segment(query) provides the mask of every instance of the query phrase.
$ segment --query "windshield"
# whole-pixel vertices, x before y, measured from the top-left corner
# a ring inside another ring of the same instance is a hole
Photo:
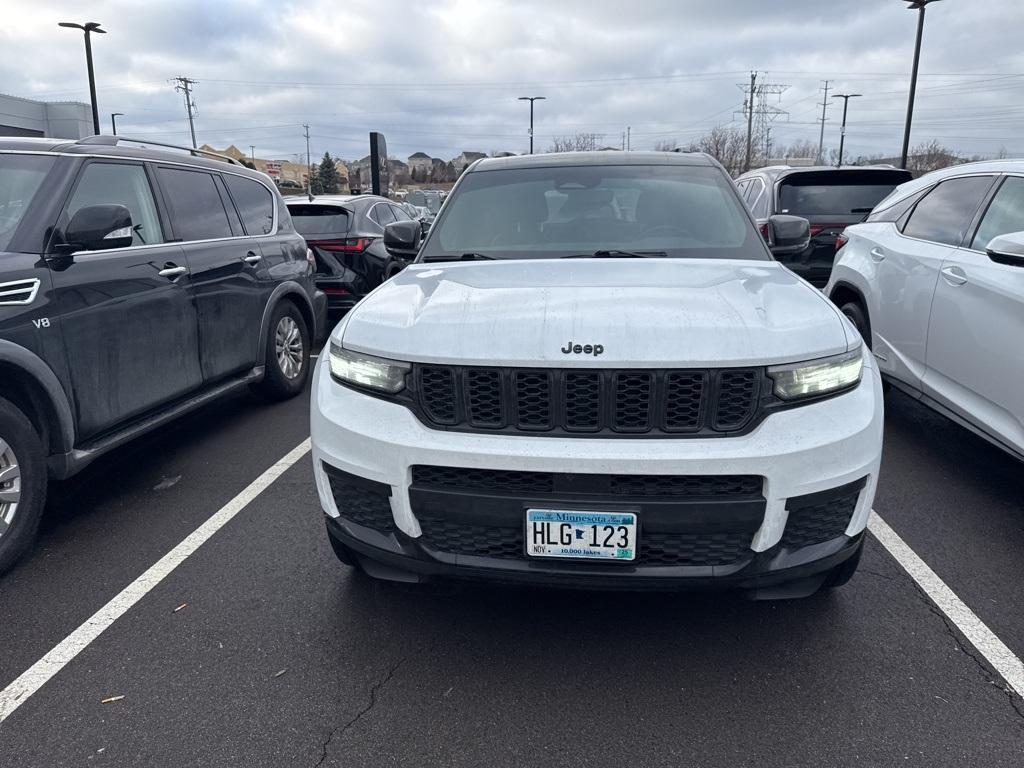
[[[53,164],[53,157],[37,155],[0,154],[0,251],[7,250],[15,232],[24,214]]]
[[[909,173],[897,171],[891,172],[881,171],[877,172],[857,172],[817,173],[797,174],[782,181],[779,190],[779,212],[799,216],[817,216],[826,215],[844,216],[868,213],[898,185],[910,179]]]
[[[420,260],[431,260],[471,253],[491,258],[558,258],[607,251],[655,252],[670,257],[751,259],[766,260],[770,257],[731,186],[731,182],[717,167],[672,165],[582,165],[469,172],[453,193],[420,254]]]

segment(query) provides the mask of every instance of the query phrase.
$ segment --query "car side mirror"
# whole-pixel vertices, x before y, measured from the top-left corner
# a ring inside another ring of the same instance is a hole
[[[1024,267],[1024,232],[1014,232],[995,237],[987,244],[986,251],[990,259],[995,262],[1017,267]]]
[[[768,244],[772,254],[788,254],[797,253],[806,249],[810,241],[810,226],[808,220],[801,217],[780,214],[769,217],[768,222]]]
[[[422,235],[421,223],[411,220],[393,222],[386,225],[384,231],[384,244],[386,249],[390,254],[411,259],[415,257],[418,251]]]
[[[133,239],[133,228],[131,214],[126,206],[113,204],[101,204],[80,208],[72,217],[64,232],[64,250],[74,251],[79,250],[104,250],[131,246]]]

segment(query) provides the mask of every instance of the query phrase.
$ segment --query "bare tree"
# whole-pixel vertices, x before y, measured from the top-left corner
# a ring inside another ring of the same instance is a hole
[[[654,147],[654,151],[665,152],[670,152],[675,151],[678,147],[678,143],[674,140],[663,140],[655,143]]]
[[[592,151],[598,149],[599,141],[603,138],[603,134],[589,133],[578,133],[570,136],[553,137],[552,144],[548,147],[548,152]]]
[[[684,151],[697,152],[703,152],[717,159],[731,175],[735,176],[743,172],[746,154],[746,133],[738,129],[725,126],[716,126],[707,133],[688,144]]]
[[[908,169],[917,175],[964,162],[964,160],[942,145],[937,140],[933,139],[928,142],[919,145],[910,152],[908,159]]]

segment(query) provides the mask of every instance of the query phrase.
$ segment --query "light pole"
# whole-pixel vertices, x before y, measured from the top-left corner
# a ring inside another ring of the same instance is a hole
[[[533,96],[531,97],[519,97],[518,100],[529,101],[530,103],[530,126],[529,130],[530,142],[530,148],[529,152],[532,156],[534,152],[534,102],[538,100],[546,100],[546,97],[540,96]]]
[[[97,102],[90,36],[92,32],[105,35],[106,31],[100,28],[100,22],[88,22],[84,25],[70,22],[59,22],[59,27],[82,29],[84,34],[88,75],[93,121],[95,135],[100,135],[100,126]]]
[[[841,134],[837,167],[842,166],[845,139],[847,112],[849,99],[862,96],[862,94],[836,94],[831,98],[842,98],[844,102],[841,130]]]
[[[919,14],[913,62],[906,120],[900,167],[906,170],[907,164],[912,120],[918,73],[919,61],[926,7],[930,3],[938,0],[912,0],[907,7],[911,10],[918,10]]]
[[[111,113],[112,134],[116,136],[117,135],[116,124],[116,116],[124,116],[124,113],[118,113],[114,112],[116,113]]]

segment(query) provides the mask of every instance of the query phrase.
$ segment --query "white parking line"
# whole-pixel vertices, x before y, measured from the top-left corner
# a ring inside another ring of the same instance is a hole
[[[240,493],[212,516],[45,655],[0,692],[0,724],[23,703],[140,600],[285,472],[305,456],[310,450],[310,440],[306,439],[262,474]]]
[[[1019,696],[1024,696],[1024,664],[938,576],[877,513],[872,512],[869,521],[869,530],[937,606]]]

